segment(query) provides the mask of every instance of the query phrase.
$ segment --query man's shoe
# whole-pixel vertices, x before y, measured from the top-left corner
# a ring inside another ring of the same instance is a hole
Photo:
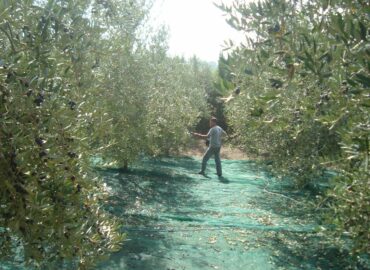
[[[198,174],[203,175],[205,175],[205,173],[201,171],[199,171]]]
[[[222,177],[222,174],[218,174],[217,173],[218,177]]]

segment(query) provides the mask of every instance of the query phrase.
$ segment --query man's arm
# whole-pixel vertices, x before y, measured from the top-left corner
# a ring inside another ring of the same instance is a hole
[[[192,132],[191,133],[192,135],[199,138],[203,139],[207,139],[208,138],[208,134],[206,135],[198,133]]]

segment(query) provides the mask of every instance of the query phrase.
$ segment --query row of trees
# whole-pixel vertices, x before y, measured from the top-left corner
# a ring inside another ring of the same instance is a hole
[[[262,156],[270,160],[274,171],[280,175],[291,176],[300,186],[315,185],[328,167],[336,170],[337,174],[330,184],[330,190],[321,198],[330,209],[328,223],[334,224],[337,232],[353,240],[353,249],[356,253],[369,252],[370,232],[370,200],[369,163],[370,99],[369,95],[370,81],[370,21],[369,17],[370,5],[368,1],[358,0],[328,0],[322,1],[266,0],[247,4],[239,1],[230,6],[221,4],[219,7],[228,14],[228,23],[236,29],[246,34],[246,42],[240,45],[231,53],[226,62],[230,72],[236,75],[233,81],[240,84],[242,90],[240,96],[229,103],[227,115],[230,123],[237,136],[238,143],[250,153]]]
[[[64,0],[32,1],[10,0],[0,2],[0,236],[0,261],[18,260],[44,268],[60,268],[67,263],[69,268],[87,268],[104,255],[119,248],[124,236],[120,233],[119,222],[102,209],[107,197],[106,189],[90,170],[91,157],[102,155],[111,161],[127,166],[141,154],[159,155],[168,153],[186,142],[188,128],[193,127],[206,109],[206,82],[196,83],[200,63],[196,58],[188,62],[180,58],[169,58],[166,54],[167,33],[165,29],[153,30],[146,24],[152,3],[148,0]],[[208,74],[207,68],[202,67],[203,73]]]

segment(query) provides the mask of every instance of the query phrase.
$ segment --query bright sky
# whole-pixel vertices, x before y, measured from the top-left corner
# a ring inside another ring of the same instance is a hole
[[[154,23],[160,24],[163,23],[167,25],[170,30],[169,51],[170,55],[178,55],[188,57],[196,56],[203,60],[217,62],[220,53],[225,40],[231,39],[235,41],[242,41],[242,34],[231,27],[226,23],[225,18],[222,11],[212,4],[215,2],[219,3],[221,0],[158,0],[152,11]],[[222,0],[226,4],[230,4],[233,0]]]

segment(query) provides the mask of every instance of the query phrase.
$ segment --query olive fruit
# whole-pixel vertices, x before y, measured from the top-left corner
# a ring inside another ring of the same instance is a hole
[[[36,144],[41,147],[44,143],[44,140],[43,139],[39,137],[40,138],[36,138],[35,141]]]
[[[234,91],[235,96],[236,95],[239,95],[240,93],[240,87],[238,86]]]
[[[37,106],[39,107],[43,103],[45,99],[43,94],[41,93],[39,93],[35,99],[34,102],[36,105]]]
[[[69,101],[68,104],[71,110],[74,110],[75,109],[77,105],[76,102],[72,101]]]
[[[72,151],[68,152],[67,155],[71,158],[76,158],[77,156],[78,155],[74,152],[70,152]]]
[[[47,156],[47,152],[44,150],[43,150],[39,152],[39,157],[41,158]]]

